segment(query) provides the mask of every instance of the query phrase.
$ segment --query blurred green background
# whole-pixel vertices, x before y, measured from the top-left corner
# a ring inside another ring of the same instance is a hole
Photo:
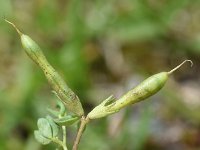
[[[147,77],[158,72],[167,71],[186,59],[192,59],[195,65],[190,69],[189,64],[185,65],[171,76],[165,87],[157,94],[147,100],[127,108],[112,116],[94,121],[89,124],[80,144],[80,150],[196,150],[200,150],[200,72],[199,68],[200,62],[200,0],[194,0],[50,0],[0,0],[0,14],[2,18],[0,22],[0,135],[0,150],[50,150],[55,148],[52,144],[48,146],[42,146],[36,142],[33,136],[33,132],[36,128],[37,119],[47,114],[46,108],[55,106],[55,98],[42,72],[26,55],[21,45],[19,37],[14,29],[3,20],[4,16],[18,26],[20,30],[29,35],[41,46],[49,61],[65,79],[68,84],[80,97],[86,112],[90,111],[93,107],[112,94],[118,97],[135,86]],[[76,126],[68,129],[68,142],[71,148],[76,132]]]

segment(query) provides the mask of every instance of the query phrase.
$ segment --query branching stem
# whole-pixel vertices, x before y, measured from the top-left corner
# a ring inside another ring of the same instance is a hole
[[[80,127],[77,134],[74,144],[72,150],[78,150],[78,145],[80,141],[81,137],[86,126],[89,121],[89,118],[84,116],[82,116],[81,121]]]

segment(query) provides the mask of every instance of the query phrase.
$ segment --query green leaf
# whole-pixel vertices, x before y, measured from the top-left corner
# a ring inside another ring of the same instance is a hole
[[[75,116],[68,115],[66,116],[58,119],[54,119],[54,123],[55,122],[60,125],[64,125],[67,126],[71,125],[77,121],[78,119],[79,121],[79,117]]]
[[[61,116],[64,116],[66,112],[66,108],[62,101],[60,100],[58,100],[57,103],[58,107],[59,105],[60,111],[59,112]]]
[[[52,130],[50,124],[48,120],[44,118],[40,118],[39,120],[38,118],[37,126],[38,124],[38,128],[40,132],[44,137],[48,138],[52,138],[53,137],[52,132]]]
[[[46,118],[48,121],[51,127],[52,131],[53,138],[54,137],[56,137],[58,135],[59,131],[59,126],[56,124],[51,116],[47,116]]]
[[[58,117],[60,113],[57,111],[50,108],[47,108],[47,111],[56,117]]]
[[[52,94],[53,92],[58,99],[57,100],[57,106],[59,109],[59,111],[51,110],[53,109],[48,108],[48,111],[53,114],[53,115],[57,117],[61,115],[62,116],[64,116],[67,110],[66,109],[65,105],[64,104],[56,92],[57,91],[52,91]]]
[[[40,143],[44,145],[46,145],[50,143],[52,141],[49,139],[44,137],[40,132],[41,131],[35,130],[34,133],[35,139]]]

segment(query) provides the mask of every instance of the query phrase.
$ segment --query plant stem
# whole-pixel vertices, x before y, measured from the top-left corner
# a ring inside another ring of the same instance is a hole
[[[55,143],[59,145],[64,148],[63,142],[57,138],[52,138],[51,140]]]
[[[82,116],[81,120],[81,124],[76,137],[72,150],[78,150],[78,145],[80,141],[82,135],[85,127],[88,122],[89,122],[89,118],[87,116],[85,119],[85,116]]]
[[[68,150],[67,146],[65,145],[63,145],[63,150]]]
[[[68,150],[66,140],[66,126],[62,126],[62,133],[63,131],[62,135],[63,133],[63,137],[62,144],[63,150]],[[65,114],[61,115],[61,114],[57,117],[62,118],[64,115]]]
[[[66,143],[64,143],[64,142],[60,140],[56,137],[57,138],[52,138],[51,140],[55,143],[64,148],[62,149],[64,150],[68,150],[67,145],[66,147]]]
[[[66,136],[66,126],[62,126],[63,134],[63,149],[65,150],[69,150],[67,149]]]

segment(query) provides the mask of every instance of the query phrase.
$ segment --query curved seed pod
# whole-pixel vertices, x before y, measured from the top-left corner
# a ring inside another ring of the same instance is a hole
[[[168,72],[162,72],[154,75],[150,77],[145,80],[140,84],[133,89],[131,90],[123,96],[118,100],[114,102],[110,103],[109,104],[110,99],[111,98],[109,98],[104,101],[99,105],[92,110],[88,115],[89,118],[92,119],[100,118],[114,113],[118,111],[124,107],[128,105],[136,103],[141,101],[153,95],[159,91],[165,84],[168,79],[169,75],[171,74],[179,68],[186,62],[190,62],[192,67],[193,64],[191,60],[186,60],[170,71]]]
[[[5,19],[5,21],[12,25],[16,30],[19,34],[21,38],[21,42],[27,54],[43,71],[48,81],[52,88],[63,102],[68,110],[79,116],[82,116],[84,113],[82,106],[78,97],[67,85],[63,79],[49,63],[43,53],[41,49],[36,43],[36,42],[32,40],[29,36],[25,35],[11,22]]]

